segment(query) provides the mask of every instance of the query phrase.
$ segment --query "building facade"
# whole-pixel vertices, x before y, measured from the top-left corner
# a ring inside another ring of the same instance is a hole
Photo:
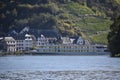
[[[36,37],[35,39],[34,35],[26,34],[25,37],[24,44],[24,48],[27,52],[28,51],[36,46]]]
[[[16,52],[16,42],[14,38],[12,37],[5,37],[5,41],[7,46],[7,52]]]
[[[64,37],[60,38],[62,39],[62,44],[72,44],[72,42],[69,37]]]
[[[51,30],[42,30],[30,29],[27,27],[25,28],[18,33],[19,32],[13,31],[9,34],[12,37],[6,37],[5,39],[7,46],[7,52],[11,52],[20,51],[24,52],[25,51],[29,51],[35,49],[39,51],[40,52],[98,52],[102,51],[103,52],[106,48],[95,46],[97,45],[91,45],[88,40],[84,40],[81,36],[69,37],[61,37],[60,34],[55,31]],[[61,41],[61,43],[58,42]]]
[[[16,50],[21,52],[30,50],[32,48],[36,46],[36,37],[35,39],[34,35],[26,34],[17,34],[19,35],[15,35],[14,38],[16,41]]]
[[[46,39],[44,35],[41,34],[41,36],[37,38],[37,47],[41,46],[42,45],[48,45],[49,43],[48,39]]]
[[[80,45],[84,45],[84,41],[80,35],[77,40],[76,44]]]

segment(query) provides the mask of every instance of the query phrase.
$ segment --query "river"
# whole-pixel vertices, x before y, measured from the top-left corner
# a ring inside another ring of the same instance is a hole
[[[8,56],[0,57],[0,74],[1,72],[0,76],[3,73],[5,73],[4,75],[8,75],[4,72],[12,71],[10,72],[18,72],[19,74],[19,71],[23,71],[22,73],[24,73],[24,71],[29,71],[33,72],[34,74],[34,71],[40,71],[41,74],[41,70],[43,72],[54,71],[52,72],[63,71],[92,71],[92,72],[96,71],[100,72],[98,71],[117,71],[118,74],[120,74],[120,59],[118,58],[112,58],[107,55],[101,56],[67,56],[69,55],[65,56],[59,56],[61,55],[50,56],[40,55],[38,56]],[[88,74],[88,73],[89,72],[85,73]],[[4,80],[5,79],[1,78],[2,79]],[[26,72],[25,74],[27,74]],[[107,72],[106,74],[108,74]]]
[[[118,58],[112,58],[108,56],[6,56],[4,57],[0,57],[0,70],[2,71],[19,70],[40,70],[51,71],[55,70],[53,71],[66,70],[117,70],[119,69],[120,71],[120,59]]]

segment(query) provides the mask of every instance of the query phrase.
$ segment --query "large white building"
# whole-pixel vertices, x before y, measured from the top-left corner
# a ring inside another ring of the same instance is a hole
[[[26,34],[19,34],[12,37],[16,40],[16,50],[19,51],[27,51],[34,47],[35,47],[36,43],[36,39],[35,39],[34,35]]]
[[[84,45],[85,44],[85,40],[82,40],[84,39],[80,36],[76,36],[78,37],[62,37],[61,40],[62,38],[62,43],[65,44],[71,44]]]
[[[34,48],[36,45],[36,39],[34,35],[32,35],[26,34],[25,37],[25,41],[24,39],[25,43],[25,47],[24,45],[25,50],[30,50],[30,48]]]
[[[16,52],[16,42],[14,38],[12,37],[5,37],[6,46],[7,48],[7,52]]]
[[[84,41],[81,36],[79,37],[78,38],[76,44],[80,45],[84,45]]]
[[[40,47],[38,46],[44,45],[55,44],[60,41],[58,41],[59,39],[57,38],[61,38],[58,36],[60,36],[56,31],[52,30],[43,30],[31,29],[28,27],[23,28],[20,32],[18,32],[14,31],[16,30],[12,30],[11,33],[10,31],[8,35],[13,37],[16,41],[16,47],[17,51],[27,51],[33,48]]]
[[[64,37],[60,38],[62,39],[62,44],[72,44],[72,42],[69,37]]]
[[[41,46],[42,45],[48,45],[49,43],[49,42],[45,37],[45,36],[41,34],[41,36],[37,38],[37,47]]]

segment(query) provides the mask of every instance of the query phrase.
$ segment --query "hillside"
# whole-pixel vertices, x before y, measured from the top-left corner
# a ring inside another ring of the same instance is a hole
[[[54,29],[60,31],[60,33],[64,36],[85,35],[85,38],[89,39],[93,43],[102,43],[100,40],[94,40],[94,38],[103,36],[102,35],[102,32],[104,35],[104,31],[109,31],[109,27],[112,23],[112,19],[117,16],[120,10],[119,6],[120,2],[120,0],[78,0],[3,0],[5,1],[0,1],[0,36],[6,35],[10,29],[11,30],[14,29],[18,31],[23,28],[23,27],[28,26],[31,28],[42,29]],[[98,34],[102,36],[98,36],[95,34]],[[104,42],[104,43],[108,43],[106,42],[108,41]]]

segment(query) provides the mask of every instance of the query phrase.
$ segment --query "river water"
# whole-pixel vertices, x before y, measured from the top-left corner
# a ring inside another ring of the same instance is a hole
[[[40,55],[38,56],[10,56],[0,57],[0,80],[120,80],[120,59],[118,58],[112,58],[106,55],[102,56],[65,56],[57,56],[59,55],[53,56],[46,56]]]
[[[60,71],[77,70],[95,70],[93,71],[98,70],[111,70],[109,71],[113,70],[116,71],[120,70],[120,59],[118,58],[112,58],[106,55],[104,56],[42,56],[38,55],[40,56],[10,56],[0,57],[0,72],[5,71],[11,71],[24,70],[35,71],[33,70],[46,71]]]

